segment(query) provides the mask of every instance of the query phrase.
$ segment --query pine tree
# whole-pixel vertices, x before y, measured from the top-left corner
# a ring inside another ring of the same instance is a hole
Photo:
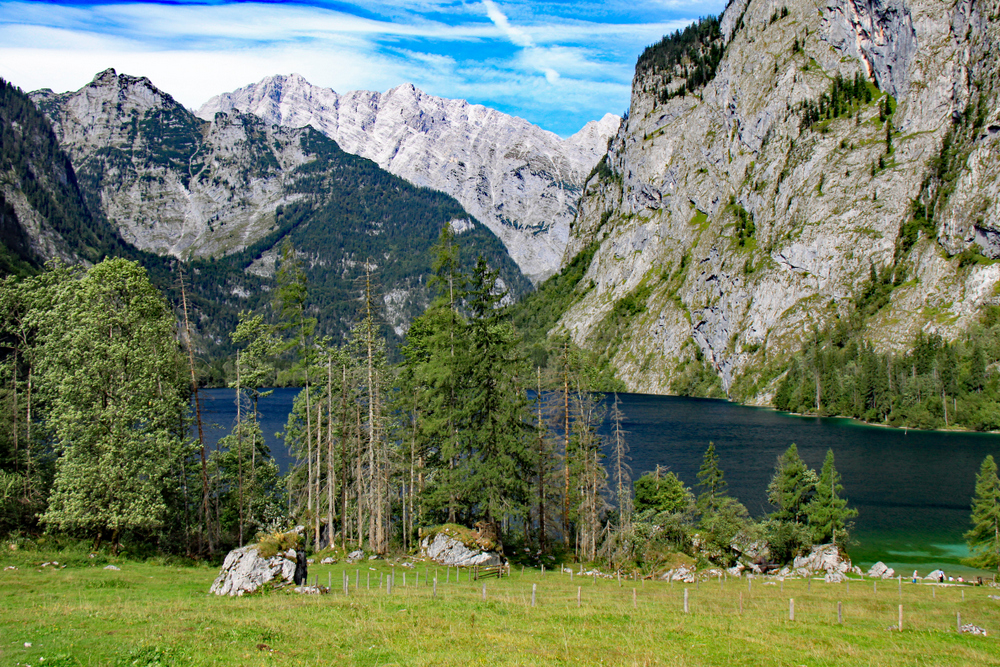
[[[817,480],[815,472],[808,468],[797,452],[797,446],[793,443],[778,459],[773,477],[768,487],[768,499],[777,510],[771,515],[775,520],[803,524],[808,520],[806,508],[812,498]]]
[[[521,382],[525,374],[524,362],[519,353],[520,341],[506,316],[505,293],[498,289],[498,272],[488,267],[484,258],[480,256],[471,276],[467,304],[470,315],[468,344],[464,369],[469,386],[466,401],[468,416],[465,435],[465,476],[470,504],[487,525],[495,529],[505,513],[519,513],[527,500],[527,487],[521,472],[531,466],[526,441],[530,426],[530,412]]]
[[[997,473],[997,466],[992,455],[986,455],[976,479],[975,497],[973,498],[971,520],[973,528],[964,535],[972,555],[963,562],[972,566],[985,569],[995,567],[1000,573],[1000,480]]]
[[[857,516],[857,510],[847,507],[847,500],[839,496],[843,489],[840,483],[840,476],[834,466],[834,456],[832,450],[828,450],[815,489],[814,495],[806,509],[809,525],[812,531],[814,543],[833,543],[842,547],[847,544],[851,527],[849,520]]]
[[[696,505],[699,513],[703,515],[712,515],[718,510],[720,498],[726,495],[728,484],[725,482],[723,472],[719,466],[719,460],[714,443],[710,441],[703,458],[702,464],[697,475],[698,482],[697,486],[703,490],[698,497]]]

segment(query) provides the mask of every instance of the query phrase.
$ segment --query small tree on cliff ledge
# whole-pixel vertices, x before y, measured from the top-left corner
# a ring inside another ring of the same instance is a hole
[[[997,466],[992,455],[988,455],[982,463],[976,480],[975,495],[973,499],[971,520],[974,527],[964,535],[972,555],[963,561],[970,566],[982,568],[997,568],[1000,572],[1000,481],[997,474]]]

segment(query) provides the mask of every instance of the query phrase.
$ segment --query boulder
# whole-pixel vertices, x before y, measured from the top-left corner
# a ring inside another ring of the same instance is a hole
[[[336,564],[337,560],[332,557],[328,556],[321,560],[321,564],[326,565]]]
[[[895,572],[892,568],[887,567],[883,562],[879,561],[870,568],[867,573],[867,576],[871,578],[882,579],[888,579],[896,577]]]
[[[847,577],[842,573],[833,571],[831,572],[827,572],[823,579],[827,583],[841,583],[845,581]]]
[[[804,569],[810,572],[838,573],[843,574],[853,570],[850,560],[843,556],[836,544],[814,545],[809,554],[795,558],[792,566],[794,570]]]
[[[961,626],[961,633],[971,634],[976,635],[987,636],[987,632],[984,628],[977,626],[973,624],[965,624]]]
[[[945,580],[946,576],[942,570],[938,569],[928,574],[924,579],[926,581],[940,582]]]
[[[114,565],[108,565],[103,568],[105,570],[120,571],[120,568]]]
[[[669,570],[661,576],[661,580],[670,581],[678,581],[686,583],[695,583],[695,569],[682,566],[677,568]]]
[[[352,552],[347,556],[346,561],[349,564],[353,564],[360,561],[364,559],[364,552],[359,549]]]
[[[290,549],[269,558],[262,557],[256,545],[250,545],[230,552],[225,559],[220,573],[210,589],[211,593],[218,595],[240,596],[253,592],[263,585],[273,581],[281,583],[294,583],[297,565],[296,551]]]
[[[469,546],[461,540],[443,532],[439,532],[433,538],[425,537],[421,543],[422,553],[441,565],[467,566],[497,566],[505,564],[505,559],[501,554]]]

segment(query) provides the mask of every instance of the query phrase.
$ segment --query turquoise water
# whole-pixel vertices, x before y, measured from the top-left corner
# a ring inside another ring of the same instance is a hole
[[[987,453],[1000,458],[1000,436],[989,434],[907,431],[863,425],[850,420],[803,417],[716,400],[635,394],[620,394],[631,451],[633,478],[659,464],[673,470],[686,484],[693,487],[706,445],[714,440],[731,494],[741,500],[755,517],[769,512],[765,491],[778,456],[794,441],[806,463],[818,471],[828,448],[833,449],[848,501],[859,511],[850,554],[855,563],[865,568],[879,559],[907,574],[916,568],[922,573],[939,567],[950,573],[969,572],[958,561],[967,554],[962,535],[967,530],[976,472]],[[279,389],[261,403],[262,426],[274,454],[284,471],[291,462],[282,444],[273,434],[284,426],[296,389]],[[202,392],[204,419],[220,426],[207,432],[213,441],[230,428],[235,415],[232,391],[219,389]]]

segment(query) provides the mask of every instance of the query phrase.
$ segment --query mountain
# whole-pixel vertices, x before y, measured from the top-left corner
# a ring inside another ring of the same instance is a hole
[[[733,0],[719,19],[707,19],[648,48],[637,63],[629,113],[585,187],[563,262],[567,271],[576,256],[587,258],[571,294],[562,289],[561,316],[552,333],[566,332],[579,345],[603,351],[631,391],[686,393],[695,386],[759,403],[768,403],[788,359],[814,332],[845,322],[876,286],[887,296],[867,310],[856,337],[879,350],[905,350],[918,332],[954,338],[979,317],[981,306],[996,299],[1000,268],[1000,119],[997,51],[1000,40],[997,2],[909,0],[832,0],[828,2]]]
[[[45,261],[57,258],[72,262],[98,260],[105,251],[122,247],[121,239],[105,218],[89,209],[70,159],[62,149],[46,118],[23,92],[8,82],[0,80],[0,245],[0,274],[22,274],[37,271]]]
[[[335,142],[311,128],[276,127],[255,116],[236,112],[216,114],[210,122],[199,119],[148,80],[106,70],[79,91],[60,94],[38,90],[30,96],[51,122],[51,133],[68,156],[90,209],[113,224],[130,246],[149,253],[143,263],[155,269],[156,284],[175,297],[175,280],[164,257],[185,260],[189,270],[196,321],[201,330],[203,350],[210,358],[226,353],[239,310],[257,310],[267,307],[279,247],[288,239],[295,247],[310,284],[310,308],[319,318],[318,335],[342,336],[357,317],[360,278],[371,268],[384,299],[385,330],[396,340],[430,299],[425,281],[431,270],[432,248],[445,224],[457,230],[462,259],[470,266],[481,253],[500,271],[503,281],[515,296],[531,287],[506,252],[501,242],[448,195],[416,186],[379,168],[374,162],[343,151]]]
[[[330,89],[314,86],[297,74],[267,77],[258,83],[209,99],[196,114],[209,121],[218,113],[236,111],[253,114],[270,124],[296,128],[310,126],[336,141],[346,151],[374,160],[383,168],[419,186],[433,188],[453,196],[476,218],[488,226],[503,242],[523,273],[537,283],[559,269],[582,186],[590,171],[607,149],[608,140],[618,128],[620,119],[610,114],[585,126],[581,131],[565,140],[526,121],[480,105],[429,95],[406,83],[384,93],[357,91],[339,94]]]

